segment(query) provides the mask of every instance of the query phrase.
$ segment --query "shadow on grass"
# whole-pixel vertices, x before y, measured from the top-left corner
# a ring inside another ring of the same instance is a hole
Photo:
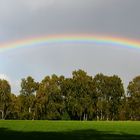
[[[28,140],[26,139],[35,140],[42,140],[40,139],[46,140],[44,139],[51,140],[140,140],[140,135],[136,135],[124,134],[125,133],[119,134],[113,134],[113,132],[105,132],[93,130],[78,130],[74,131],[60,132],[25,132],[10,130],[6,128],[0,128],[0,139],[3,140],[11,139],[12,140]]]

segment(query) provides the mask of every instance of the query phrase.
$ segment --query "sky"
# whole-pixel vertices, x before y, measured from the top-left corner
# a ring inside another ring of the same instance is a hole
[[[140,0],[9,0],[0,0],[0,44],[18,40],[27,39],[33,37],[55,35],[62,35],[89,34],[103,36],[108,36],[116,38],[127,38],[131,40],[140,40],[140,13]],[[130,80],[136,76],[140,75],[140,49],[133,49],[113,46],[105,44],[90,44],[61,43],[57,44],[51,44],[44,46],[21,48],[3,52],[0,53],[0,78],[8,80],[12,87],[12,93],[19,94],[21,79],[30,75],[37,81],[41,81],[45,76],[54,74],[70,77],[73,70],[83,69],[90,75],[94,76],[98,73],[103,73],[107,75],[111,75],[115,74],[120,76],[126,88]]]

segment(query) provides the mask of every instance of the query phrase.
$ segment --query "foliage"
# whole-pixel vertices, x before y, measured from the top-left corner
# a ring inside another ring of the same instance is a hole
[[[39,83],[37,82],[30,76],[21,80],[21,87],[20,94],[17,96],[11,93],[11,87],[7,80],[0,80],[0,118],[5,119],[42,120],[140,120],[140,76],[135,77],[129,84],[127,90],[127,96],[125,93],[122,81],[117,75],[109,76],[105,75],[101,73],[96,75],[93,77],[88,75],[85,71],[82,70],[72,71],[72,77],[66,78],[63,76],[58,76],[54,74],[51,76],[47,76]]]
[[[7,82],[9,81],[3,80],[0,79],[0,106],[1,118],[4,119],[5,119],[9,112],[10,103],[10,99],[11,89],[10,84]]]
[[[140,120],[140,76],[135,77],[129,84],[128,87],[127,95],[128,93],[128,100],[127,98],[128,102],[128,107],[130,108],[129,112],[130,110],[130,114],[129,115],[130,119],[135,120]]]

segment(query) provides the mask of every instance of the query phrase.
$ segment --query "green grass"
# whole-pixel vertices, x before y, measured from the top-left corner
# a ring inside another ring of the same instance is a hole
[[[5,120],[1,120],[0,123],[0,139],[2,140],[9,139],[20,140],[25,139],[23,140],[30,139],[38,140],[42,139],[55,140],[55,139],[59,140],[140,140],[140,122],[136,121],[89,121],[85,122],[81,121],[33,121],[35,120],[29,121],[13,121],[9,120],[9,121]]]

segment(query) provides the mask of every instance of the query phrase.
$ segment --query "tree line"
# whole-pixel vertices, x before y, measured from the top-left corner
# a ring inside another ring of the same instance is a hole
[[[123,84],[121,78],[116,75],[110,76],[105,75],[101,73],[96,75],[93,77],[88,75],[85,71],[82,70],[72,71],[72,77],[68,78],[62,76],[58,76],[54,74],[51,76],[46,76],[40,83],[35,81],[31,76],[21,79],[21,87],[20,94],[16,96],[15,94],[11,93],[11,87],[8,81],[0,79],[0,119],[24,119],[47,120],[140,120],[140,76],[135,77],[129,84],[125,93]]]

